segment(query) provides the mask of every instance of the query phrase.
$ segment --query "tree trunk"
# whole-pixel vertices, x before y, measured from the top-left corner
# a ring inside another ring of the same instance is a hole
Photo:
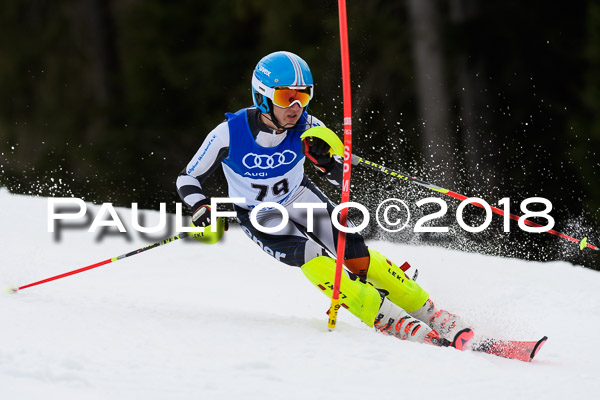
[[[457,84],[456,91],[461,123],[461,143],[464,156],[465,170],[464,178],[467,187],[481,190],[485,187],[495,187],[495,178],[492,154],[497,154],[494,150],[496,146],[495,140],[489,131],[491,128],[489,123],[491,117],[483,105],[488,104],[485,93],[484,74],[484,60],[476,54],[468,54],[463,50],[459,50],[454,64]],[[458,26],[459,31],[464,32],[464,25],[476,17],[479,13],[479,0],[450,0],[450,20]]]
[[[408,0],[409,16],[411,22],[413,38],[413,54],[416,79],[419,110],[423,124],[422,139],[423,152],[427,162],[427,169],[436,171],[436,179],[441,179],[440,183],[452,186],[455,181],[454,149],[450,123],[450,105],[443,44],[440,25],[440,18],[438,6],[439,2],[435,0]]]
[[[107,128],[111,123],[110,117],[118,116],[122,103],[122,92],[118,83],[120,69],[114,20],[111,10],[112,1],[106,0],[86,0],[84,10],[87,24],[87,33],[89,37],[89,46],[88,53],[92,70],[92,88],[95,101],[101,112],[98,116],[96,126],[91,126],[88,134],[90,139],[103,134],[102,130]]]

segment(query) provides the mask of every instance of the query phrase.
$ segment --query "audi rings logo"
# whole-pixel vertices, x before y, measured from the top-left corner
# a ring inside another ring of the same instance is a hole
[[[250,153],[245,156],[242,161],[243,165],[249,169],[259,168],[260,169],[273,169],[283,165],[287,165],[292,163],[296,159],[297,154],[290,150],[286,150],[282,152],[277,152],[272,155],[258,155],[254,153]]]

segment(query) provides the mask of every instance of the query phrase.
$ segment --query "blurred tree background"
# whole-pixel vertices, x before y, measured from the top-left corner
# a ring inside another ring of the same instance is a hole
[[[91,202],[129,206],[133,201],[150,210],[165,202],[171,207],[179,200],[174,189],[175,178],[191,158],[207,133],[225,118],[223,113],[251,105],[250,78],[258,59],[277,49],[295,52],[309,63],[316,81],[316,96],[308,110],[340,133],[342,125],[342,104],[337,1],[276,2],[264,0],[181,1],[137,0],[4,0],[0,5],[0,182],[12,192],[44,196],[75,196]],[[520,214],[518,206],[525,198],[541,196],[551,200],[558,231],[599,244],[600,216],[600,2],[592,0],[566,3],[466,0],[367,0],[347,3],[353,96],[353,150],[366,158],[406,172],[465,195],[482,197],[492,204],[510,196],[513,213]],[[452,248],[540,260],[559,259],[598,268],[598,255],[579,251],[576,245],[546,234],[522,234],[514,224],[511,235],[503,233],[501,218],[495,217],[493,227],[476,236],[454,228],[444,238],[404,232],[400,235],[383,235],[372,226],[366,233],[369,237],[444,245]],[[415,201],[438,194],[395,181],[358,167],[353,169],[352,197],[374,209],[381,200],[393,196]],[[208,194],[227,194],[220,172],[208,181]],[[453,224],[457,202],[447,199],[450,217],[438,224]]]

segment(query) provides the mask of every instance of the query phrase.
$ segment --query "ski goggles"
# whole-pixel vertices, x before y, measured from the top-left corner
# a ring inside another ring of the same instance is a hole
[[[290,107],[296,103],[302,108],[306,107],[311,99],[313,94],[313,86],[304,86],[302,87],[277,87],[273,88],[273,95],[272,100],[274,105],[284,108]]]
[[[313,96],[313,86],[279,86],[272,88],[264,85],[253,75],[252,85],[257,91],[272,100],[273,104],[282,108],[287,108],[296,103],[299,104],[302,108],[306,107]]]

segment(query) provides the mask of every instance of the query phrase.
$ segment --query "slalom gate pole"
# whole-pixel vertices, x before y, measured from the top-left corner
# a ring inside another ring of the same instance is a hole
[[[432,190],[462,201],[468,199],[468,197],[427,182],[415,177],[412,177],[407,173],[391,169],[384,166],[364,159],[356,155],[352,155],[352,164],[366,166],[377,170],[391,177],[420,185]],[[552,229],[544,232],[546,232],[579,244],[580,250],[587,248],[594,250],[600,250],[598,247],[588,243],[586,237],[580,240],[567,235]],[[505,211],[496,207],[490,206],[492,212],[502,216],[507,215],[513,220],[517,221],[521,218],[511,213],[507,214]],[[541,225],[523,218],[523,224],[532,227],[543,227]],[[481,208],[485,208],[481,203],[473,202],[472,204]]]
[[[130,252],[125,254],[102,261],[85,267],[68,272],[45,279],[25,285],[15,288],[11,288],[10,291],[14,293],[27,288],[45,283],[89,270],[113,262],[132,256],[171,242],[188,237],[188,233],[184,232],[174,236],[155,243]]]
[[[338,0],[340,35],[341,59],[342,70],[343,90],[344,130],[344,157],[342,187],[341,203],[345,203],[349,202],[349,197],[351,170],[352,129],[351,120],[351,91],[347,20],[346,11],[346,0]],[[346,233],[339,229],[337,244],[336,266],[331,305],[329,312],[328,326],[329,330],[333,330],[337,322],[337,315],[340,305],[339,297],[345,250],[346,238]],[[347,208],[343,208],[340,213],[339,223],[346,228],[347,225]]]

